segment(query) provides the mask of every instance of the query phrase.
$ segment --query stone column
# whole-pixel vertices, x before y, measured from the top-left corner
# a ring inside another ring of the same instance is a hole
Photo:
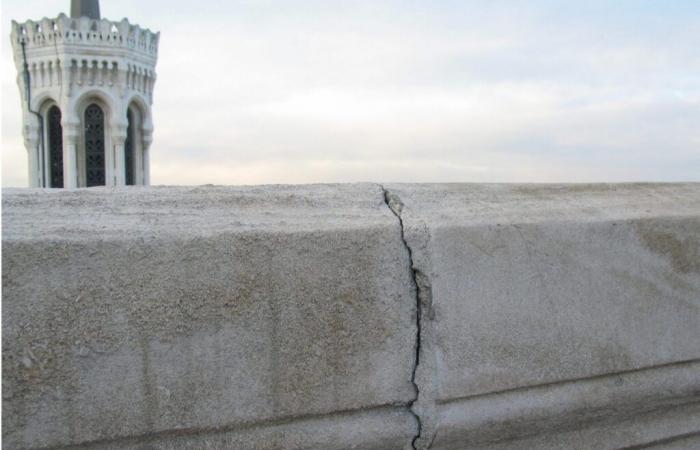
[[[142,154],[143,160],[142,166],[143,172],[142,176],[143,185],[148,186],[150,185],[150,149],[153,139],[152,130],[144,131],[143,140]]]
[[[64,188],[69,189],[74,189],[79,187],[78,159],[78,144],[80,136],[80,121],[76,118],[72,119],[64,119],[62,124],[63,130],[63,164]]]
[[[29,187],[42,187],[42,183],[43,171],[40,162],[40,145],[38,121],[35,117],[25,117],[25,125],[23,128],[23,134],[25,147],[28,153],[28,181]]]
[[[73,93],[73,85],[75,81],[74,77],[77,76],[75,72],[76,68],[73,64],[72,60],[67,58],[62,61],[61,65],[62,73],[62,77],[61,81],[66,97],[71,97]]]
[[[41,151],[39,147],[39,128],[32,132],[25,131],[24,142],[24,146],[27,150],[27,154],[29,157],[29,169],[27,181],[29,182],[29,187],[41,187],[41,170],[40,163],[41,159],[39,155]],[[26,136],[31,132],[32,136]]]
[[[127,136],[127,124],[123,123],[119,123],[112,126],[111,130],[113,151],[113,166],[114,170],[111,179],[114,186],[126,186],[126,180],[125,149],[125,143]],[[109,181],[107,184],[110,185]]]

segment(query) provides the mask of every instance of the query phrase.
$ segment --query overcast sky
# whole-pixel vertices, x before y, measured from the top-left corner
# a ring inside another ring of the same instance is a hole
[[[154,107],[155,139],[152,149],[152,184],[236,184],[389,181],[559,182],[656,180],[661,181],[700,180],[700,0],[476,0],[358,0],[239,0],[186,2],[178,0],[102,0],[102,16],[115,20],[124,18],[162,33]],[[68,11],[70,0],[2,0],[2,185],[26,186],[26,153],[22,143],[20,103],[9,41],[9,20],[37,19]]]

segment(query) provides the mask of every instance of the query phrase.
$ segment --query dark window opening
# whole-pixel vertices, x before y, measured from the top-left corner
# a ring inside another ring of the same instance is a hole
[[[61,120],[61,110],[56,106],[52,106],[48,112],[48,126],[49,156],[49,173],[50,177],[49,184],[51,188],[64,188],[63,173],[63,140]]]
[[[134,119],[132,111],[128,109],[127,116],[127,120],[128,124],[127,129],[127,135],[125,143],[125,183],[130,186],[135,184],[135,174],[134,165],[135,161],[134,154]]]
[[[92,104],[86,109],[84,121],[85,143],[86,175],[86,184],[88,187],[105,185],[105,153],[104,130],[104,114],[102,109],[96,104]]]

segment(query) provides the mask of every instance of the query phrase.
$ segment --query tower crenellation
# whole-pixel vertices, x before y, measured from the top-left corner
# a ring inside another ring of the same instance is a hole
[[[12,22],[11,38],[18,75],[18,85],[21,91],[24,123],[23,132],[28,153],[30,185],[34,187],[64,187],[69,188],[105,185],[149,185],[149,153],[153,130],[151,111],[155,84],[160,34],[131,23],[126,19],[117,22],[100,18],[98,1],[84,2],[74,0],[71,9],[73,18],[61,13],[53,19],[45,18],[38,21]]]
[[[133,25],[125,18],[118,22],[102,19],[91,19],[87,17],[71,18],[62,13],[56,18],[52,19],[44,18],[39,21],[28,20],[23,23],[12,22],[12,38],[13,44],[19,44],[21,39],[25,36],[27,49],[52,48],[57,44],[66,45],[101,47],[106,49],[123,48],[140,53],[147,57],[157,58],[159,33],[155,33],[148,29],[143,29],[137,25]]]

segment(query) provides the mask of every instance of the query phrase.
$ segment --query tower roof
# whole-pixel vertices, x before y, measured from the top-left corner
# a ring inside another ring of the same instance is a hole
[[[98,20],[101,18],[100,15],[99,0],[71,0],[71,18],[90,17],[88,18]]]

